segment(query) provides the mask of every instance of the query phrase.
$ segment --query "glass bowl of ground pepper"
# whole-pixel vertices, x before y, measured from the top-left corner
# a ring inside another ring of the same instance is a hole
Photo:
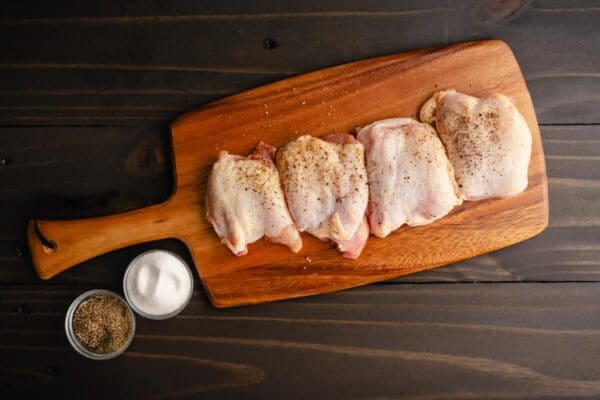
[[[110,291],[97,289],[89,291],[82,294],[73,301],[68,310],[65,321],[65,327],[68,340],[75,350],[85,357],[96,360],[104,360],[113,358],[123,353],[132,341],[135,331],[135,318],[131,309],[122,297]]]

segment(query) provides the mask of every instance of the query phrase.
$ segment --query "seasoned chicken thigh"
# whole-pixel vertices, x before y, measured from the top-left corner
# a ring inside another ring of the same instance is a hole
[[[346,258],[356,258],[360,255],[369,235],[368,225],[365,215],[368,199],[367,176],[364,163],[364,147],[349,134],[333,134],[321,139],[306,135],[295,140],[280,149],[277,154],[277,163],[290,212],[299,230],[307,232],[322,240],[332,240]]]
[[[444,148],[434,130],[429,124],[421,123],[409,118],[395,118],[378,121],[364,127],[358,131],[357,138],[365,147],[366,160],[370,194],[368,215],[371,233],[379,237],[384,237],[404,224],[411,226],[418,226],[428,224],[446,215],[453,207],[462,203],[458,196],[456,184],[452,167],[446,156]]]
[[[527,123],[508,97],[501,94],[495,94],[487,98],[480,99],[451,90],[436,92],[421,108],[420,117],[422,121],[434,124],[447,152],[454,169],[461,197],[466,200],[476,200],[488,198],[513,196],[525,190],[528,183],[528,166],[531,154],[532,138]]]
[[[275,148],[260,141],[255,152],[248,157],[232,155],[224,151],[220,153],[218,160],[214,165],[209,178],[206,198],[207,216],[221,240],[235,255],[240,256],[247,254],[247,245],[254,242],[265,236],[270,241],[286,245],[294,252],[298,252],[302,246],[300,235],[293,222],[288,210],[280,183],[278,171],[274,163]]]

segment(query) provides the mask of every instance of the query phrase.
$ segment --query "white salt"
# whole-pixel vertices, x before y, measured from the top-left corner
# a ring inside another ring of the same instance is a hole
[[[152,250],[141,255],[132,261],[125,276],[125,293],[128,301],[134,309],[151,318],[169,316],[174,313],[181,311],[190,299],[193,284],[190,272],[186,264],[177,256],[171,252],[160,250]]]

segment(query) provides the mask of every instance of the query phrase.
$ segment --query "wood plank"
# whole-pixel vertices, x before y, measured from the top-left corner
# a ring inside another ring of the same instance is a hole
[[[0,198],[0,257],[3,267],[0,271],[0,283],[24,283],[37,281],[27,254],[24,225],[36,212],[36,204],[44,199],[45,217],[80,218],[111,214],[145,206],[166,199],[171,183],[170,159],[156,159],[156,154],[170,154],[161,141],[161,131],[151,129],[114,127],[72,128],[0,128],[0,155],[11,158],[9,166],[0,169],[0,188],[21,189],[4,192]],[[600,126],[546,126],[541,129],[547,160],[551,213],[550,228],[536,238],[516,246],[446,267],[401,278],[394,282],[550,281],[597,281],[600,277],[600,249],[597,245],[600,229],[596,216],[599,212],[597,199],[600,194],[600,160],[565,160],[560,157],[580,154],[595,157],[600,156],[600,147],[595,144],[600,138]],[[106,284],[117,282],[129,260],[145,249],[160,246],[188,256],[184,246],[176,241],[164,241],[122,250],[90,261],[57,277],[57,283],[96,282]],[[78,157],[83,151],[91,158],[73,163],[60,161]],[[71,182],[73,170],[77,171],[78,180]],[[47,143],[41,145],[36,141],[43,136]],[[132,168],[127,159],[137,160]],[[107,142],[111,147],[100,150]],[[86,149],[97,148],[93,153]],[[60,156],[53,156],[48,149]],[[94,182],[86,185],[84,180]]]
[[[0,288],[0,314],[4,322],[0,328],[0,386],[9,397],[28,398],[35,396],[104,398],[118,396],[163,398],[208,396],[216,399],[245,398],[369,398],[448,399],[574,397],[598,397],[600,393],[600,370],[596,361],[599,357],[600,315],[597,303],[598,283],[551,284],[457,285],[427,284],[362,288],[306,299],[226,310],[214,309],[202,295],[196,292],[190,305],[178,318],[157,322],[138,318],[138,330],[130,349],[122,356],[108,363],[91,363],[70,349],[64,335],[64,313],[70,301],[86,288],[80,286],[42,285]]]
[[[0,57],[0,124],[32,125],[99,124],[122,124],[131,125],[167,123],[180,111],[189,110],[218,98],[288,76],[369,57],[460,41],[494,37],[507,41],[515,51],[529,85],[541,123],[600,123],[599,92],[600,87],[597,20],[600,16],[600,9],[593,1],[537,3],[514,1],[500,4],[483,2],[475,6],[463,1],[355,2],[304,2],[294,5],[272,2],[251,6],[242,2],[209,5],[188,1],[167,5],[157,0],[129,7],[114,2],[113,6],[102,7],[75,4],[65,1],[62,7],[29,7],[27,2],[4,5],[0,26],[0,43],[4,49]],[[280,46],[270,50],[263,47],[264,38],[274,38]]]
[[[59,8],[44,4],[31,8],[32,1],[28,0],[23,2],[2,4],[0,10],[6,18],[42,18],[47,17],[78,18],[85,17],[93,19],[104,17],[176,16],[195,15],[234,15],[247,14],[251,15],[312,12],[350,12],[375,13],[388,11],[405,12],[448,7],[461,3],[456,0],[424,0],[419,2],[407,1],[401,4],[392,0],[373,0],[363,4],[338,0],[324,2],[317,0],[306,0],[300,3],[296,2],[287,3],[274,0],[268,0],[255,4],[250,4],[244,0],[231,0],[226,3],[215,2],[201,3],[190,0],[180,1],[176,4],[166,4],[157,0],[151,1],[137,2],[133,5],[116,0],[107,0],[103,5],[82,3],[75,0],[64,0],[60,2],[65,6]],[[579,0],[581,6],[590,5],[590,0]]]

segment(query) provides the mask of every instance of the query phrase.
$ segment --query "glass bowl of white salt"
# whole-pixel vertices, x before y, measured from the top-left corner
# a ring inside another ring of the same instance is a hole
[[[173,252],[158,249],[144,252],[140,254],[131,261],[124,275],[123,289],[126,300],[134,311],[142,317],[155,320],[163,320],[176,316],[186,307],[190,300],[193,292],[193,276],[189,267],[183,259]]]

